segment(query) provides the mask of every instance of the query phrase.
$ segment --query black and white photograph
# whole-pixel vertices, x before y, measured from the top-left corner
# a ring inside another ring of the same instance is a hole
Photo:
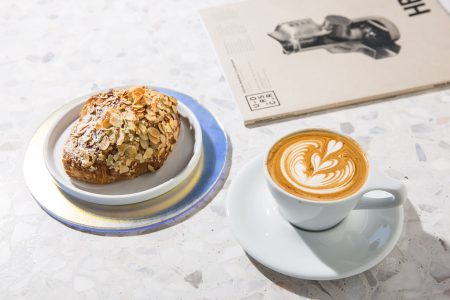
[[[352,20],[344,16],[336,15],[328,15],[322,24],[318,24],[309,18],[286,22],[278,24],[273,32],[267,34],[280,43],[283,48],[283,53],[288,54],[311,50],[324,49],[332,53],[340,53],[359,52],[375,59],[384,58],[397,55],[400,51],[401,47],[397,42],[400,38],[400,33],[396,25],[388,19],[381,17],[365,17]]]

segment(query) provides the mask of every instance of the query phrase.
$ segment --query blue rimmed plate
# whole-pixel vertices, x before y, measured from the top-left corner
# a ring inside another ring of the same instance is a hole
[[[80,230],[101,233],[117,233],[151,231],[166,227],[175,222],[185,217],[203,202],[210,200],[223,183],[227,175],[230,163],[230,149],[225,130],[215,116],[195,100],[187,95],[172,90],[161,88],[155,88],[163,93],[173,96],[189,108],[195,115],[201,124],[203,140],[203,153],[196,168],[187,180],[165,194],[147,201],[134,204],[115,206],[108,206],[85,202],[70,196],[61,191],[55,184],[45,165],[42,152],[43,143],[50,126],[62,111],[73,105],[78,99],[67,104],[53,114],[41,125],[32,138],[26,152],[24,163],[24,177],[31,193],[40,206],[52,217],[69,226]]]

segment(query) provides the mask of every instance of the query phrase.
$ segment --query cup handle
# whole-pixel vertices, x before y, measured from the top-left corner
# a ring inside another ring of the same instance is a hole
[[[396,207],[401,205],[405,201],[407,193],[405,185],[401,182],[392,178],[388,177],[377,170],[374,170],[370,173],[368,181],[366,185],[361,194],[362,195],[360,200],[354,209],[367,209],[390,208]],[[375,198],[365,195],[371,191],[378,191],[384,191],[389,193],[392,195],[382,198]]]

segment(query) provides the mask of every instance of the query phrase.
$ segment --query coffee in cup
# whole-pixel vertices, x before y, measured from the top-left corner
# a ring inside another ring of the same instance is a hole
[[[267,159],[267,168],[272,179],[283,189],[293,195],[307,199],[319,201],[334,201],[350,196],[359,190],[366,181],[368,174],[368,163],[365,153],[354,140],[339,134],[325,130],[315,129],[295,133],[287,136],[278,141],[270,150]]]

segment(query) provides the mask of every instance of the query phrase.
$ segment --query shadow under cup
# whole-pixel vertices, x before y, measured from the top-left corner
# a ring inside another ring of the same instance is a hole
[[[335,132],[321,129],[310,129],[295,132],[280,138],[266,153],[264,165],[266,182],[272,195],[276,201],[281,213],[290,223],[299,228],[311,231],[320,231],[329,229],[337,225],[349,214],[352,209],[366,209],[395,207],[402,204],[406,196],[406,190],[403,184],[382,174],[373,168],[369,168],[370,163],[366,155],[358,143],[352,139]],[[373,197],[366,193],[377,190],[390,193],[382,197]]]

